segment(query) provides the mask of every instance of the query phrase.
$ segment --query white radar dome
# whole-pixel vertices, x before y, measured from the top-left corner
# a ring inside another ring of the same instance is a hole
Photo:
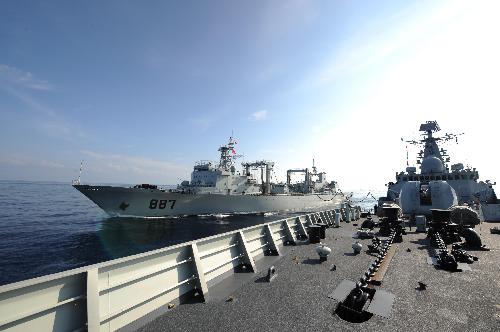
[[[442,161],[438,158],[434,156],[429,156],[425,158],[424,158],[421,165],[421,173],[424,174],[437,173],[441,173],[444,171],[444,167]]]

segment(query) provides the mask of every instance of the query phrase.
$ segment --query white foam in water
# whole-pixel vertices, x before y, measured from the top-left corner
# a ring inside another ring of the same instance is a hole
[[[220,218],[226,218],[230,216],[230,214],[215,214],[214,216],[219,219]]]

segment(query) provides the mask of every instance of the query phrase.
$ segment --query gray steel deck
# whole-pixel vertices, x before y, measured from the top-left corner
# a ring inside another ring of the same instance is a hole
[[[484,223],[477,228],[490,251],[471,251],[480,260],[471,265],[472,270],[452,273],[437,269],[427,263],[429,245],[423,233],[409,232],[400,244],[393,244],[397,249],[380,288],[393,293],[396,297],[390,319],[374,316],[367,322],[358,324],[346,322],[332,313],[337,303],[327,297],[343,279],[358,280],[374,258],[365,253],[366,245],[372,240],[361,240],[365,247],[362,254],[356,256],[352,255],[352,236],[356,227],[351,224],[342,223],[339,229],[329,228],[324,242],[334,250],[326,262],[319,265],[314,245],[300,245],[282,250],[282,258],[274,263],[278,276],[272,283],[261,282],[266,272],[262,266],[260,273],[228,278],[211,290],[210,302],[204,303],[185,304],[177,306],[143,327],[139,331],[306,331],[366,331],[415,331],[420,330],[437,331],[500,331],[500,236],[488,232],[496,224]],[[418,280],[428,284],[427,290],[421,291],[416,290]],[[229,294],[235,299],[230,302],[224,301]],[[330,271],[335,263],[336,271]],[[234,291],[238,284],[243,285]]]

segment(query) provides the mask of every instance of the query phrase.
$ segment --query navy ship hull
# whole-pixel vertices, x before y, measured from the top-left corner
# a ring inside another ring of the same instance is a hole
[[[330,208],[328,209],[338,208],[344,200],[344,195],[327,193],[266,195],[258,194],[193,194],[177,192],[171,192],[159,189],[130,188],[106,186],[74,185],[74,187],[91,200],[107,213],[112,216],[143,217],[166,217],[190,215],[230,214],[247,213],[284,212],[302,212]]]

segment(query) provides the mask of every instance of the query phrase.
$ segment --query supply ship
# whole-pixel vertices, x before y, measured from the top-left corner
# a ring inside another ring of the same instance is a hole
[[[417,163],[420,167],[420,173],[417,173],[417,167],[407,167],[406,171],[396,173],[396,182],[388,182],[387,187],[387,196],[379,198],[379,206],[389,202],[397,202],[401,207],[405,215],[417,214],[430,215],[430,209],[447,209],[455,205],[465,205],[477,208],[485,221],[500,221],[500,204],[493,188],[496,183],[489,180],[479,181],[479,174],[476,168],[465,167],[461,162],[449,166],[450,158],[445,149],[439,147],[437,143],[444,143],[451,140],[458,142],[459,134],[447,133],[439,138],[432,134],[441,131],[437,121],[428,121],[420,125],[419,131],[423,133],[422,139],[406,141],[408,143],[422,147],[418,154]]]
[[[291,211],[296,212],[312,211],[317,209],[338,208],[344,199],[344,195],[337,190],[335,181],[327,182],[325,172],[318,172],[313,160],[313,169],[288,169],[286,183],[271,183],[271,176],[274,166],[274,162],[266,160],[242,163],[242,172],[236,170],[235,161],[241,155],[236,155],[235,148],[236,141],[230,136],[229,142],[218,149],[220,156],[219,162],[201,161],[196,163],[191,174],[191,181],[184,181],[174,189],[165,189],[156,185],[142,184],[131,187],[122,187],[79,184],[80,180],[74,181],[73,186],[111,216],[152,217],[166,217],[188,215],[200,215],[250,213],[281,212]],[[304,177],[302,182],[292,183],[292,174],[301,173]],[[254,175],[251,171],[260,171],[260,182]]]

